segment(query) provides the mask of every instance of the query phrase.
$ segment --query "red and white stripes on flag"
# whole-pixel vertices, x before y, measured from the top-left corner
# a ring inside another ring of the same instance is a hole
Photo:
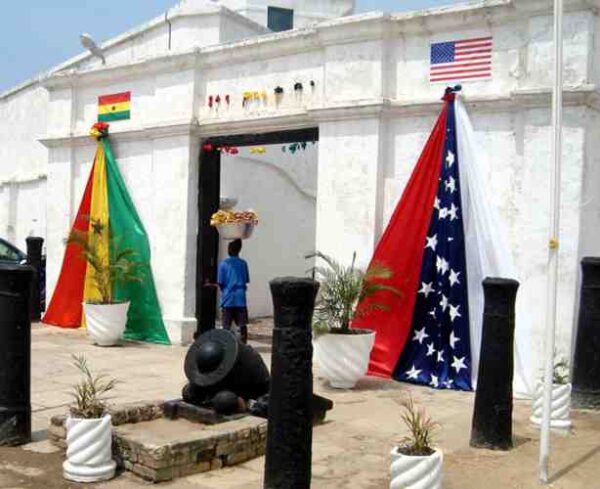
[[[492,75],[492,61],[493,37],[485,37],[443,42],[432,43],[430,51],[430,83],[440,83],[489,79]]]

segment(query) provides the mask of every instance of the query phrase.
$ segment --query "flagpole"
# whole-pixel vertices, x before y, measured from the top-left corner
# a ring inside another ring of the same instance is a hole
[[[559,253],[560,211],[560,193],[562,146],[562,99],[563,79],[562,75],[563,65],[563,34],[562,30],[563,6],[563,0],[554,0],[554,80],[552,109],[553,113],[552,122],[553,141],[552,146],[552,157],[553,161],[551,199],[551,229],[549,245],[549,260],[547,286],[547,294],[545,362],[543,402],[543,411],[541,427],[540,450],[540,483],[548,484],[550,445],[550,424],[554,359],[557,299]]]

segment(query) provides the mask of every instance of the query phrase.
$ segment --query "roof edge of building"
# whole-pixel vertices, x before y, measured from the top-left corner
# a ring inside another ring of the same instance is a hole
[[[157,16],[137,26],[107,40],[100,45],[101,50],[110,49],[145,33],[168,21],[181,17],[189,17],[220,14],[229,17],[256,29],[257,35],[271,33],[269,29],[254,21],[228,8],[221,5],[208,6],[202,8],[186,9],[176,6],[166,11],[163,15]],[[92,57],[92,53],[82,52],[46,70],[42,71],[20,83],[12,87],[0,92],[0,101],[9,98],[26,89],[40,84],[41,80],[48,78],[54,74],[72,67]]]

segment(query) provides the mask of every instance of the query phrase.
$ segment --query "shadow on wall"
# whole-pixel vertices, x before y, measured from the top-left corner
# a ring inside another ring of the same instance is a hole
[[[236,209],[251,209],[257,212],[260,222],[251,238],[245,241],[241,256],[248,261],[251,281],[248,292],[249,315],[254,318],[272,316],[272,304],[268,283],[272,279],[279,276],[304,276],[311,265],[304,257],[315,249],[316,230],[317,144],[308,143],[305,149],[299,149],[292,153],[287,144],[285,153],[282,145],[263,146],[264,152],[259,154],[252,148],[241,148],[237,155],[221,155],[221,196],[237,199]],[[227,241],[220,240],[220,260],[227,256]]]

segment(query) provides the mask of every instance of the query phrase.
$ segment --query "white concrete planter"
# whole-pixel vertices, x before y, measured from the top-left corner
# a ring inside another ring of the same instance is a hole
[[[370,355],[375,339],[375,332],[369,331],[368,333],[347,335],[341,334],[327,334],[317,337],[314,341],[315,358],[320,368],[320,375],[329,382],[332,387],[344,389],[353,388],[356,384],[367,372]]]
[[[87,331],[93,342],[100,346],[112,346],[118,344],[122,338],[127,322],[127,314],[130,303],[109,304],[95,304],[83,303],[83,307],[85,315]]]
[[[436,450],[431,456],[412,456],[401,454],[396,446],[391,452],[391,463],[390,470],[391,476],[390,485],[390,489],[441,489],[443,476],[443,454],[440,450]]]
[[[559,430],[567,430],[571,427],[570,412],[572,384],[553,384],[552,389],[551,416],[551,428]],[[536,386],[533,403],[533,413],[529,420],[534,424],[539,427],[542,421],[543,403],[543,382],[539,381]]]
[[[110,415],[106,415],[101,418],[91,419],[74,418],[69,416],[66,421],[67,434],[66,438],[67,444],[66,460],[63,464],[63,472],[64,478],[73,481],[86,483],[111,479],[115,474],[116,463],[112,458],[112,424]]]

